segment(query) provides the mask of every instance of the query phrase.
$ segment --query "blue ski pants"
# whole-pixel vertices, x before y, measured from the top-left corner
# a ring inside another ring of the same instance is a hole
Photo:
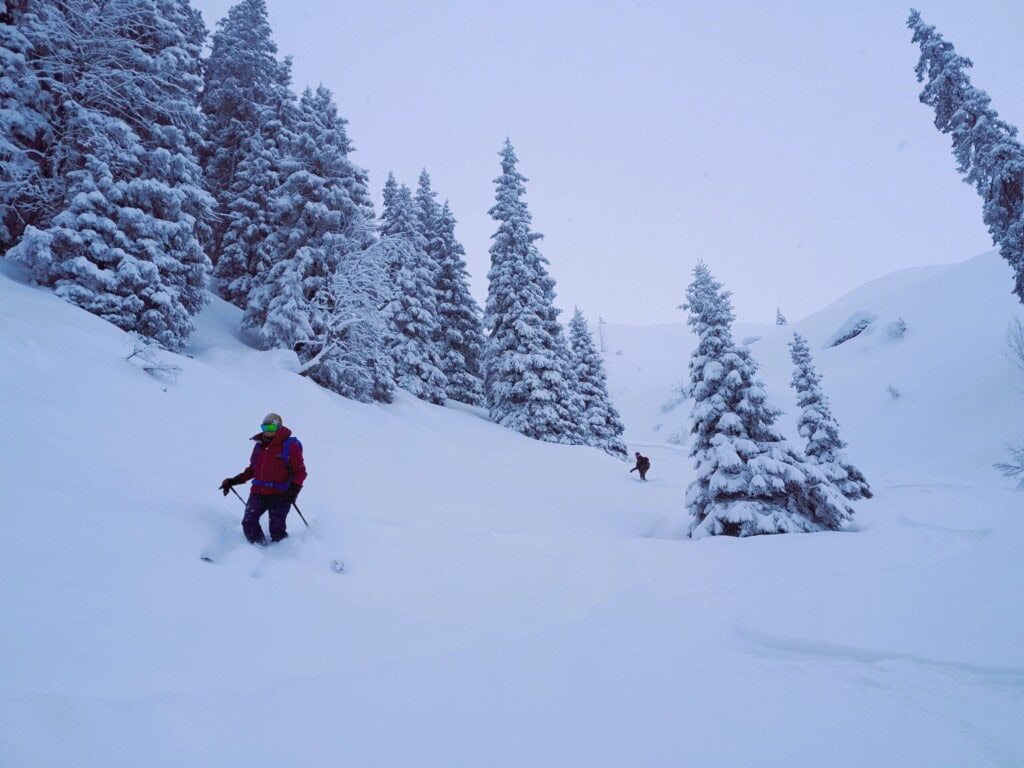
[[[260,522],[261,517],[265,512],[269,512],[269,525],[271,541],[277,542],[287,537],[286,518],[291,505],[287,494],[263,494],[251,493],[247,502],[242,522],[243,531],[248,541],[255,544],[265,544],[266,540]]]

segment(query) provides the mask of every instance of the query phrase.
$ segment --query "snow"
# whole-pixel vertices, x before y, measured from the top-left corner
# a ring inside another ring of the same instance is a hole
[[[28,284],[13,265],[0,263],[0,395],[5,435],[0,462],[6,509],[0,559],[0,766],[681,766],[1002,766],[1024,764],[1024,526],[1020,492],[990,466],[1024,439],[1020,373],[1005,353],[1006,324],[1021,314],[1004,261],[990,253],[967,262],[881,278],[793,326],[738,324],[735,336],[760,335],[752,350],[772,402],[786,411],[777,426],[798,446],[788,344],[794,329],[807,338],[851,461],[863,470],[877,496],[856,503],[854,525],[846,532],[687,541],[683,495],[693,473],[685,448],[667,440],[687,424],[690,402],[662,410],[684,379],[693,338],[686,326],[605,327],[610,392],[626,426],[627,446],[653,459],[647,484],[601,450],[533,441],[487,422],[479,408],[430,406],[402,392],[390,406],[347,401],[298,376],[293,353],[257,351],[237,329],[240,311],[215,299],[198,318],[190,357],[161,352],[160,359],[181,369],[173,380],[152,377],[126,359],[134,343],[123,331]],[[298,501],[316,536],[290,515],[292,538],[276,549],[231,548],[213,565],[198,556],[240,520],[241,503],[217,490],[220,480],[243,469],[261,416],[275,410],[302,441],[310,478]],[[836,348],[824,343],[858,311],[878,316],[870,328]],[[893,340],[884,328],[902,316],[906,335]],[[346,561],[344,575],[330,572],[333,557]]]

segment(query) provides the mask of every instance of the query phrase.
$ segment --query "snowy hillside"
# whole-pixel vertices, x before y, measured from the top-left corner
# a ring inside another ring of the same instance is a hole
[[[685,438],[688,402],[661,409],[685,374],[692,339],[685,325],[607,329],[609,379],[631,443],[654,458],[649,483],[641,484],[627,466],[593,449],[543,444],[497,428],[472,409],[432,407],[405,395],[390,407],[346,401],[295,375],[293,354],[255,351],[236,333],[238,311],[217,300],[200,317],[191,357],[162,355],[177,375],[147,375],[123,332],[27,284],[6,264],[0,274],[0,393],[6,436],[0,459],[6,513],[0,552],[0,766],[689,766],[1000,766],[1024,764],[1024,579],[1022,494],[991,468],[1010,443],[1024,442],[1024,376],[1005,354],[1006,325],[1018,310],[1004,263],[991,253],[958,265],[902,272],[869,284],[794,326],[737,327],[736,338],[748,338],[789,436],[796,417],[786,343],[794,327],[809,339],[852,458],[870,480],[877,497],[857,504],[856,530],[845,533],[686,541],[682,496],[691,473],[684,446],[668,445],[672,432]],[[216,490],[222,478],[242,471],[261,415],[273,409],[302,441],[310,476],[299,502],[316,535],[290,516],[291,540],[268,550],[228,545],[212,565],[198,555],[226,537],[240,543],[240,501]],[[863,319],[871,321],[855,339],[824,348]],[[346,574],[331,573],[331,558],[344,559]]]

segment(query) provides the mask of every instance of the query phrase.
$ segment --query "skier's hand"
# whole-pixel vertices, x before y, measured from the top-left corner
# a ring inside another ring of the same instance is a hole
[[[221,484],[220,487],[224,496],[227,496],[232,487],[236,484],[235,478],[225,478]]]
[[[286,491],[289,504],[294,504],[296,500],[298,495],[302,488],[300,485],[292,484],[287,492]]]

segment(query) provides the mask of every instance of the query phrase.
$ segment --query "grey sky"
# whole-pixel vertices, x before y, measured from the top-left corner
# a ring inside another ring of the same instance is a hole
[[[527,199],[564,311],[578,304],[590,319],[621,323],[680,322],[683,295],[694,262],[703,258],[731,291],[740,319],[771,322],[777,305],[794,321],[867,280],[902,267],[963,260],[990,248],[976,193],[957,176],[947,138],[934,130],[931,111],[917,101],[916,50],[904,25],[911,2],[864,0],[834,3],[823,0],[660,2],[438,2],[386,0],[267,0],[279,52],[293,56],[295,88],[322,83],[333,90],[378,204],[388,170],[412,187],[425,167],[441,200],[450,199],[479,301],[484,299],[493,221],[489,217],[500,146],[510,136],[529,182]],[[973,82],[988,92],[1003,119],[1024,128],[1024,80],[1020,77],[1019,36],[1024,27],[1024,3],[1017,0],[921,0],[915,7],[974,63]],[[193,0],[212,30],[231,0]]]

